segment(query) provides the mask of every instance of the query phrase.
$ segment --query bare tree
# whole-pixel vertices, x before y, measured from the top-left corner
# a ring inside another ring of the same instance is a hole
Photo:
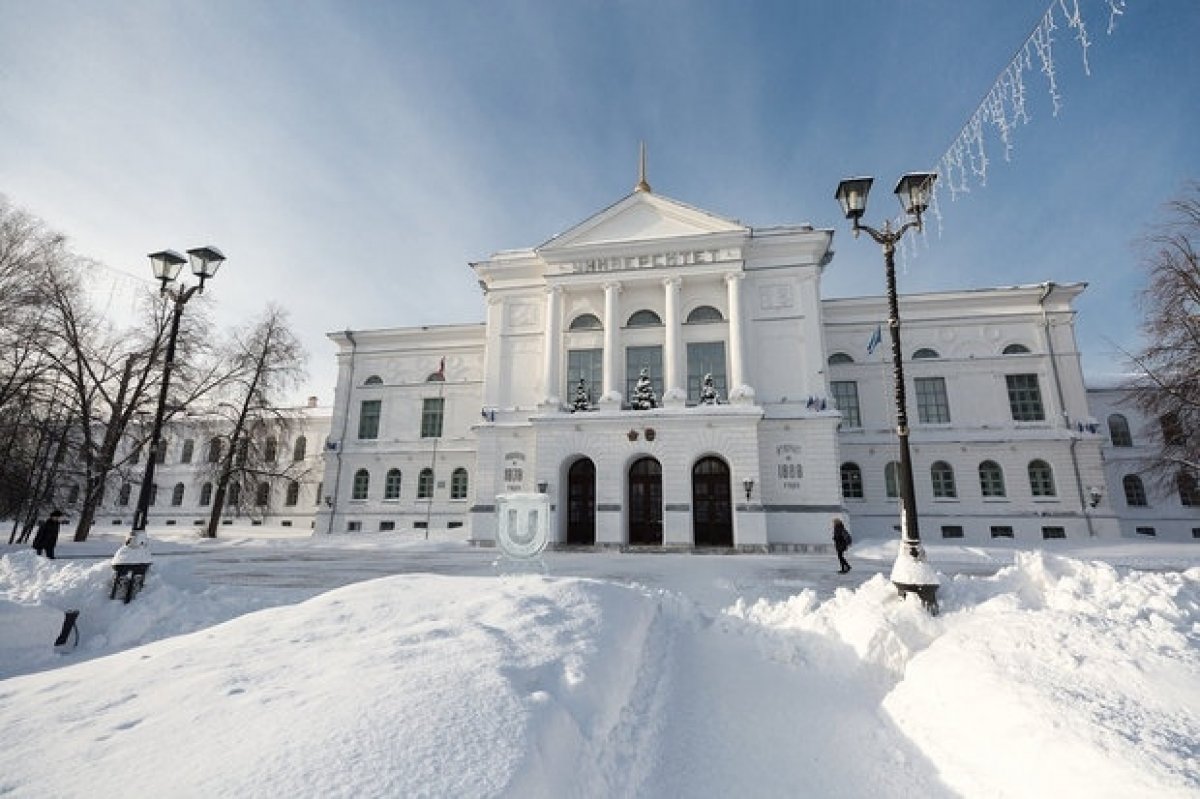
[[[216,537],[218,525],[231,495],[237,499],[235,505],[260,504],[259,487],[281,479],[293,480],[303,476],[295,471],[303,466],[284,456],[280,459],[279,440],[273,432],[286,433],[295,417],[283,408],[285,395],[300,385],[306,375],[307,353],[288,323],[287,312],[272,304],[257,321],[234,334],[225,359],[232,369],[221,390],[224,401],[215,405],[213,418],[220,429],[214,431],[223,444],[221,456],[215,466],[215,488],[206,537]]]
[[[1160,422],[1162,435],[1162,447],[1146,470],[1161,483],[1194,493],[1200,469],[1200,182],[1190,182],[1181,196],[1166,205],[1166,218],[1144,237],[1142,261],[1149,281],[1140,298],[1144,316],[1141,327],[1146,343],[1131,359],[1139,374],[1130,385],[1133,401],[1151,418]]]

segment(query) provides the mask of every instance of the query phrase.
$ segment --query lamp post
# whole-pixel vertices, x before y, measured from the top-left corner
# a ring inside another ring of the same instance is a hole
[[[894,190],[906,215],[913,218],[893,230],[888,219],[881,231],[861,223],[873,177],[852,178],[841,181],[835,194],[847,219],[851,220],[855,237],[863,230],[882,247],[885,263],[890,334],[894,375],[894,389],[900,457],[901,541],[891,578],[902,598],[909,592],[917,593],[926,608],[935,615],[938,611],[936,595],[939,583],[936,573],[927,563],[920,537],[910,448],[894,259],[895,245],[910,229],[922,230],[922,215],[928,206],[930,189],[937,176],[933,173],[909,173],[900,178]]]
[[[166,250],[149,255],[154,276],[161,282],[160,293],[170,297],[173,304],[158,401],[151,432],[149,453],[139,493],[130,536],[113,560],[114,568],[121,564],[150,564],[149,542],[145,531],[152,492],[164,417],[168,401],[169,382],[174,363],[177,338],[184,306],[197,293],[203,291],[205,281],[214,277],[225,258],[218,248],[208,246],[187,250],[187,260],[176,251]],[[190,262],[193,273],[200,279],[198,284],[188,287],[168,288],[178,276],[183,264]]]

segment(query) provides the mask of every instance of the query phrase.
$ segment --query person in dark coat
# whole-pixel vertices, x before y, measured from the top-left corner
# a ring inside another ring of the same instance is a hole
[[[833,533],[832,538],[840,564],[839,573],[846,573],[852,568],[846,559],[844,554],[851,544],[851,537],[849,532],[840,518],[833,519]]]
[[[56,509],[50,515],[39,527],[33,541],[33,549],[40,555],[44,553],[50,559],[55,559],[54,552],[60,530],[63,513]]]

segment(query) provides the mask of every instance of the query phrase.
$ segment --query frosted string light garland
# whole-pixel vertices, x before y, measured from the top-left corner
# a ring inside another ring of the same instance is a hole
[[[1091,45],[1079,0],[1051,0],[1040,20],[999,74],[945,152],[937,159],[934,171],[940,176],[931,193],[929,210],[936,221],[938,237],[944,228],[939,198],[943,189],[949,191],[952,202],[970,192],[972,184],[986,187],[989,162],[986,132],[994,128],[1002,146],[1005,161],[1010,161],[1014,147],[1013,136],[1016,126],[1028,124],[1030,120],[1026,107],[1025,73],[1033,71],[1036,65],[1047,81],[1047,89],[1052,105],[1052,115],[1056,117],[1063,104],[1058,84],[1053,48],[1055,31],[1060,29],[1057,18],[1065,29],[1074,31],[1081,50],[1084,74],[1091,77],[1088,50]],[[1108,8],[1107,34],[1111,35],[1116,26],[1116,19],[1124,14],[1127,0],[1096,0]],[[908,258],[916,258],[916,237],[900,246],[902,270],[907,273]],[[921,232],[922,239],[929,234],[927,229]]]

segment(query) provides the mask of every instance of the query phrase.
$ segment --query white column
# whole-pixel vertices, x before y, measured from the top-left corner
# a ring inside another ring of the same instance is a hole
[[[743,317],[741,305],[741,286],[744,272],[728,273],[725,278],[727,284],[729,313],[729,355],[730,381],[729,398],[731,402],[752,403],[755,395],[754,389],[746,384],[744,369],[744,350]]]
[[[617,388],[620,339],[619,334],[621,324],[619,303],[620,283],[613,282],[604,284],[605,298],[603,372],[603,394],[600,401],[601,405],[620,405],[623,395]]]
[[[679,308],[681,279],[677,276],[663,279],[665,294],[665,314],[664,363],[665,371],[663,405],[683,405],[686,400],[686,389],[682,384],[684,372],[680,367],[683,356],[682,335]]]
[[[561,403],[559,395],[562,334],[562,316],[561,309],[563,289],[560,285],[546,289],[546,317],[543,372],[544,380],[543,405],[556,409]]]

